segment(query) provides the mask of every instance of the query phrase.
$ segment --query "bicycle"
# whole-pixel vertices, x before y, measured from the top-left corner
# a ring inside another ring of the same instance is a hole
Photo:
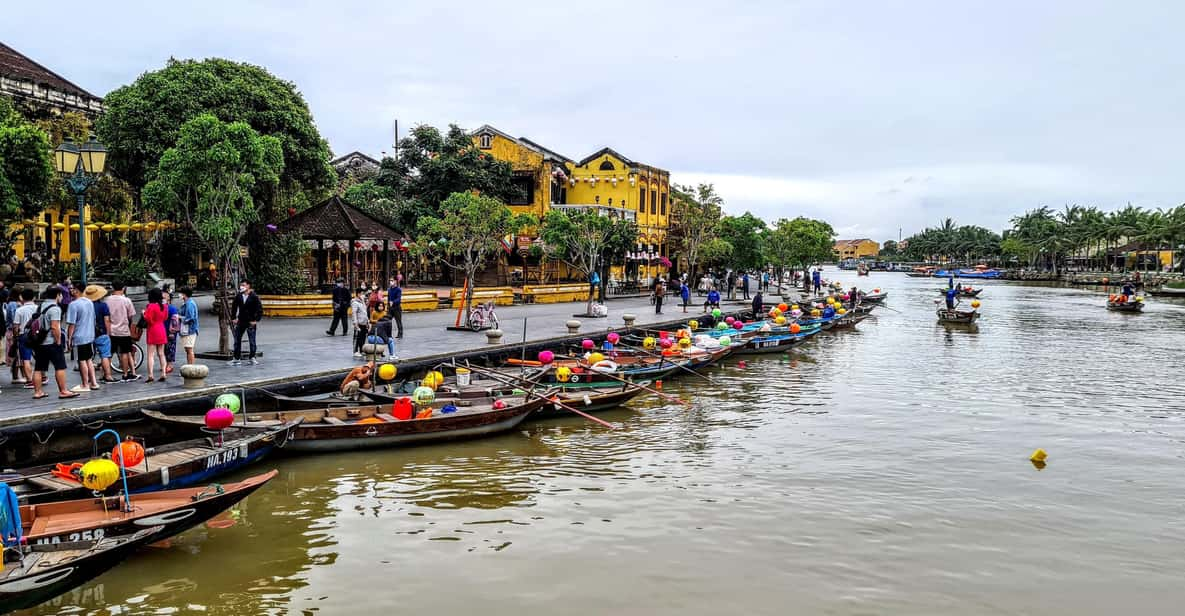
[[[132,357],[133,369],[129,371],[124,369],[121,364],[120,354],[113,353],[111,359],[112,370],[119,373],[128,372],[136,373],[143,365],[145,354],[143,347],[139,343],[133,342],[131,354]]]
[[[495,303],[491,301],[479,304],[472,309],[469,315],[469,327],[475,332],[483,329],[492,328],[499,328],[499,321],[495,311]]]

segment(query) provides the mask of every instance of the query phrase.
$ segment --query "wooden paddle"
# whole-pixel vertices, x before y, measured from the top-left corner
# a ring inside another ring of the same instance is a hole
[[[615,425],[563,403],[554,396],[547,400],[553,404],[583,417],[589,420],[604,426],[610,429],[618,429]],[[504,377],[531,384],[533,388],[541,386],[538,382],[523,378],[512,377],[497,372],[469,366],[467,367],[471,370],[483,373],[494,379],[507,384],[513,385],[516,384],[499,377]]]
[[[671,395],[665,394],[655,389],[623,379],[612,374],[598,371],[597,374],[603,375],[619,382],[638,386],[665,399],[672,401],[677,402],[686,406],[691,406],[690,402]],[[572,359],[578,361],[583,361],[582,358],[566,355],[561,355],[557,357],[568,359]]]

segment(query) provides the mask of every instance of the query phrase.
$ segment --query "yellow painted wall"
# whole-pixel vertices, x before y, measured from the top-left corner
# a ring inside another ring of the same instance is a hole
[[[842,259],[861,258],[876,257],[879,253],[879,243],[869,240],[864,240],[853,246],[847,241],[841,241],[836,243],[833,250],[837,258]]]
[[[550,173],[550,164],[545,164],[542,153],[536,151],[495,133],[491,139],[489,148],[481,148],[481,135],[474,135],[473,142],[481,151],[495,158],[509,163],[515,172],[531,172],[535,181],[534,193],[532,203],[526,206],[510,205],[511,210],[518,214],[531,214],[541,219],[549,209],[551,180]]]

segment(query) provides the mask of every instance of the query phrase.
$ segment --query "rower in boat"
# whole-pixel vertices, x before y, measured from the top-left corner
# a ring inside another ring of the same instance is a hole
[[[763,299],[761,290],[758,289],[752,299],[752,307],[754,319],[760,319],[764,313],[763,308]]]
[[[1125,282],[1122,288],[1122,295],[1131,298],[1135,297],[1135,292],[1133,284],[1129,281],[1125,281]]]
[[[953,286],[953,284],[945,293],[945,297],[946,305],[948,310],[954,310],[955,308],[959,293],[958,288]]]
[[[358,399],[360,390],[371,388],[371,378],[373,374],[373,362],[369,362],[350,371],[339,388],[339,392],[342,397],[347,399],[354,400]]]

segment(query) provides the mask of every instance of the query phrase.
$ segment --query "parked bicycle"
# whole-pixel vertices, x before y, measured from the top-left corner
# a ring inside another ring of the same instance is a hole
[[[138,343],[133,343],[131,355],[133,367],[130,371],[123,368],[119,353],[113,353],[111,359],[113,371],[118,372],[131,372],[135,373],[140,369],[143,364],[145,355],[143,347]]]
[[[499,321],[495,311],[495,303],[492,301],[475,305],[470,312],[468,324],[473,331],[479,331],[483,329],[495,328],[499,328]]]

